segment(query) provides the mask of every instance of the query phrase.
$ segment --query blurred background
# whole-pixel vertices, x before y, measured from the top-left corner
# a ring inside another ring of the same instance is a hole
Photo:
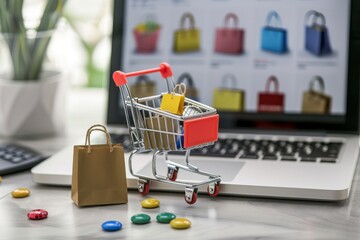
[[[62,71],[67,73],[68,79],[68,84],[73,87],[105,88],[107,85],[108,70],[110,59],[112,20],[112,0],[67,0],[64,11],[64,16],[59,22],[57,29],[51,41],[48,51],[48,61],[55,67]],[[23,13],[27,24],[36,24],[43,11],[46,1],[42,0],[26,0]]]

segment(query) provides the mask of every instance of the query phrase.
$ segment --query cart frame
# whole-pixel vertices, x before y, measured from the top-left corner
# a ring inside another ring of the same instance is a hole
[[[150,69],[127,73],[117,71],[113,73],[113,78],[120,91],[131,141],[134,148],[129,157],[128,161],[129,170],[132,175],[138,178],[138,189],[140,193],[144,195],[149,192],[150,181],[155,181],[185,186],[185,201],[190,204],[196,203],[197,198],[197,194],[199,186],[208,184],[207,191],[210,196],[215,196],[219,193],[221,177],[218,175],[203,171],[190,163],[189,159],[191,150],[213,144],[217,141],[219,117],[215,109],[206,105],[188,98],[184,97],[184,115],[178,115],[162,110],[158,108],[162,99],[163,94],[175,94],[172,92],[176,85],[173,78],[173,74],[170,65],[166,63],[161,63],[159,67]],[[149,74],[159,72],[165,80],[167,91],[168,92],[147,97],[139,98],[132,96],[128,83],[127,78],[137,76]],[[133,158],[136,154],[153,151],[152,162],[152,172],[153,176],[146,176],[133,171]],[[201,182],[182,181],[176,180],[179,169],[209,177],[209,179]],[[169,151],[180,151],[185,152],[185,165],[173,162],[169,160],[168,155]],[[164,155],[167,166],[167,176],[158,174],[156,163],[159,155]]]

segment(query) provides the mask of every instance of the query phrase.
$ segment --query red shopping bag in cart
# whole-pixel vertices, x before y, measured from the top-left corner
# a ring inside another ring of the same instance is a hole
[[[265,92],[260,92],[258,96],[258,111],[261,112],[283,112],[284,110],[284,102],[285,98],[284,94],[278,91],[279,87],[278,79],[274,76],[270,76],[267,81],[266,83]],[[270,92],[270,84],[273,83],[275,88],[274,92]]]
[[[238,28],[238,18],[236,14],[232,13],[228,13],[225,17],[225,26],[216,30],[215,43],[215,47],[214,51],[217,52],[221,53],[238,54],[243,52],[244,44],[244,30],[240,28]],[[232,19],[234,23],[234,27],[230,28],[229,23],[231,19]]]

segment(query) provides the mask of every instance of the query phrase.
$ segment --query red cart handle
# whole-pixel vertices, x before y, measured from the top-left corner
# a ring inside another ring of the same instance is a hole
[[[126,73],[119,71],[115,71],[112,76],[115,83],[118,87],[122,85],[127,84],[127,77],[131,77],[136,76],[150,74],[148,73],[160,72],[163,78],[167,78],[173,76],[173,73],[171,68],[169,64],[164,62],[165,63],[161,63],[159,67],[150,69],[137,71],[128,73]]]

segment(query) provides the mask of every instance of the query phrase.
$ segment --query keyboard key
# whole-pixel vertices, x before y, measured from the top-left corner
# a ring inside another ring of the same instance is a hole
[[[295,156],[295,152],[279,152],[280,155],[286,157],[294,157]]]
[[[337,159],[333,158],[321,158],[320,161],[322,163],[336,163]]]
[[[268,154],[270,155],[264,155],[262,159],[265,160],[277,160],[277,156],[276,155],[272,155]]]
[[[23,158],[26,159],[28,159],[34,156],[32,153],[25,153],[27,154],[23,154]]]
[[[14,157],[10,160],[10,161],[14,163],[18,163],[25,160],[25,159],[21,157],[16,156]]]
[[[298,160],[294,157],[281,157],[281,161],[296,161]]]
[[[301,160],[303,162],[316,162],[316,158],[312,157],[302,157]]]
[[[257,153],[245,153],[247,154],[243,154],[239,157],[242,159],[258,159],[259,157]]]
[[[3,159],[7,161],[10,161],[12,159],[13,155],[8,153],[4,155],[3,154],[2,159]]]

